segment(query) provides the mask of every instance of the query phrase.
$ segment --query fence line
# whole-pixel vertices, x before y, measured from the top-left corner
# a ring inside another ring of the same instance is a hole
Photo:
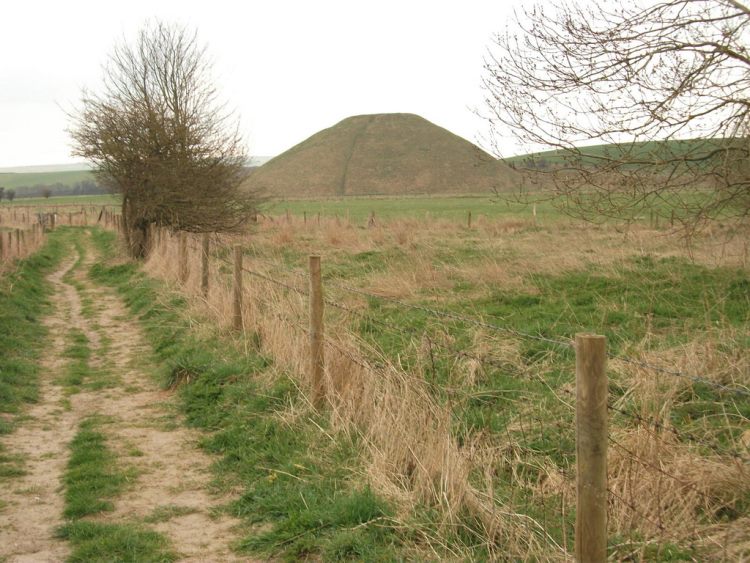
[[[339,282],[333,282],[329,281],[333,286],[348,292],[364,296],[369,298],[382,300],[415,310],[419,310],[438,318],[446,318],[480,327],[558,346],[572,348],[574,344],[572,339],[561,340],[527,333],[509,327],[503,326],[458,314],[411,303],[392,297],[373,293]],[[721,392],[750,397],[750,390],[730,386],[711,380],[704,376],[690,374],[677,370],[672,370],[624,355],[608,354],[608,359],[615,360],[666,375],[685,378],[697,383],[703,384]],[[287,270],[287,272],[299,277],[305,277],[304,273],[294,270]],[[283,282],[267,278],[271,282],[283,286]],[[252,275],[263,277],[263,275],[256,272],[247,271]]]
[[[407,302],[392,297],[380,295],[358,289],[342,283],[332,282],[333,286],[349,292],[372,298],[392,302],[398,305],[425,312],[439,318],[446,318],[484,328],[524,338],[569,348],[574,346],[572,339],[561,340],[525,333],[509,327],[502,326],[457,314]],[[732,387],[714,381],[707,378],[675,370],[671,370],[623,355],[608,354],[608,358],[653,371],[661,374],[684,378],[707,386],[721,392],[750,397],[750,391],[742,388]],[[282,286],[283,283],[269,278],[265,278],[271,282]],[[248,272],[259,277],[263,277],[260,273]],[[295,275],[301,274],[294,271]]]
[[[400,335],[405,336],[414,336],[418,334],[416,331],[408,331],[400,327],[351,308],[338,302],[326,298],[323,300],[325,304],[359,317]],[[462,350],[451,349],[427,337],[431,345],[434,344],[446,352],[446,356],[451,355],[454,357],[463,357],[474,360],[483,365],[489,364],[498,367],[504,367],[488,358],[482,358]],[[243,272],[270,283],[294,292],[303,296],[309,297],[309,293],[297,287],[285,283],[255,271],[243,267]],[[541,383],[551,391],[554,392],[547,382],[541,377],[532,373],[530,379],[534,379]],[[566,389],[560,389],[561,392],[574,396],[573,393]],[[233,264],[224,258],[219,259],[227,265]],[[538,340],[532,334],[531,339]]]
[[[560,341],[523,333],[510,328],[488,323],[460,315],[407,303],[401,300],[371,293],[340,283],[332,283],[335,287],[376,299],[381,299],[440,316],[514,335],[519,337],[572,347],[572,342]],[[743,453],[733,448],[722,449],[719,445],[698,438],[690,433],[678,431],[674,426],[667,426],[654,419],[648,419],[638,414],[623,410],[608,402],[607,408],[637,422],[646,429],[650,426],[672,434],[682,441],[686,441],[709,448],[718,455],[727,455],[740,459]],[[695,382],[704,384],[716,389],[744,396],[750,394],[743,389],[731,388],[704,378],[662,368],[624,356],[608,354],[608,358],[624,362],[645,369],[651,369],[656,372],[677,377],[685,377]],[[325,297],[325,304],[406,337],[412,337],[420,335],[415,331],[409,331]],[[434,345],[446,352],[446,356],[463,357],[476,361],[482,365],[493,365],[500,368],[507,367],[489,358],[482,358],[462,350],[451,349],[427,337],[431,346]],[[309,292],[247,268],[242,268],[247,274],[305,296],[309,296]],[[554,393],[545,380],[533,373],[531,377],[541,383]],[[306,277],[302,272],[292,271],[295,276]],[[573,396],[571,392],[565,389],[560,389],[564,393]],[[663,440],[657,433],[651,434],[658,439]],[[229,261],[222,258],[224,264],[231,265]]]

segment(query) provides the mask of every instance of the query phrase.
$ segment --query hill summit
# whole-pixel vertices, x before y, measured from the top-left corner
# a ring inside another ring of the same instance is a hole
[[[414,114],[375,114],[350,117],[313,135],[255,170],[248,179],[249,186],[273,196],[298,196],[391,195],[488,192],[493,188],[506,189],[514,183],[516,173],[490,155],[466,140]]]

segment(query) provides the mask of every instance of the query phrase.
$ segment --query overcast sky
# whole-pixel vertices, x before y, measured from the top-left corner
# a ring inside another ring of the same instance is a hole
[[[487,134],[487,125],[471,111],[482,106],[482,66],[493,32],[502,31],[518,0],[409,1],[277,1],[251,2],[164,0],[113,2],[72,0],[43,2],[27,0],[3,2],[0,41],[0,167],[72,162],[65,111],[74,108],[83,87],[96,89],[100,82],[101,66],[115,43],[131,37],[149,19],[157,18],[196,28],[214,63],[214,73],[221,96],[238,112],[251,155],[274,155],[348,116],[367,113],[413,112],[476,143]],[[511,143],[502,152],[513,152]]]

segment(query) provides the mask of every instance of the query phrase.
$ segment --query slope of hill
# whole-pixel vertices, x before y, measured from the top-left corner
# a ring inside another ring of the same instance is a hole
[[[375,114],[349,117],[330,128],[320,131],[254,171],[248,180],[248,187],[262,190],[272,196],[397,195],[424,193],[474,193],[489,192],[492,188],[507,189],[515,185],[516,173],[490,155],[464,139],[414,114]]]
[[[507,164],[520,168],[544,169],[570,164],[589,166],[603,166],[609,161],[623,161],[625,168],[647,166],[686,157],[700,159],[726,145],[727,139],[687,139],[683,140],[651,141],[617,144],[605,144],[577,147],[576,152],[561,150],[552,150],[515,156],[504,159]]]

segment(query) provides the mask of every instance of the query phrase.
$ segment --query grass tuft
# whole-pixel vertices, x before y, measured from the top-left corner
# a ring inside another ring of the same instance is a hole
[[[63,480],[66,487],[64,517],[70,519],[75,519],[101,512],[113,510],[112,498],[122,491],[128,479],[128,474],[117,470],[115,455],[107,448],[105,435],[97,430],[100,424],[98,417],[89,417],[81,423],[78,432],[70,444],[71,454]]]
[[[57,530],[57,537],[70,541],[74,548],[73,552],[68,559],[68,563],[88,563],[94,561],[115,561],[125,563],[165,563],[178,560],[178,555],[171,550],[165,536],[135,524],[112,524],[84,521],[74,521],[63,526]]]

